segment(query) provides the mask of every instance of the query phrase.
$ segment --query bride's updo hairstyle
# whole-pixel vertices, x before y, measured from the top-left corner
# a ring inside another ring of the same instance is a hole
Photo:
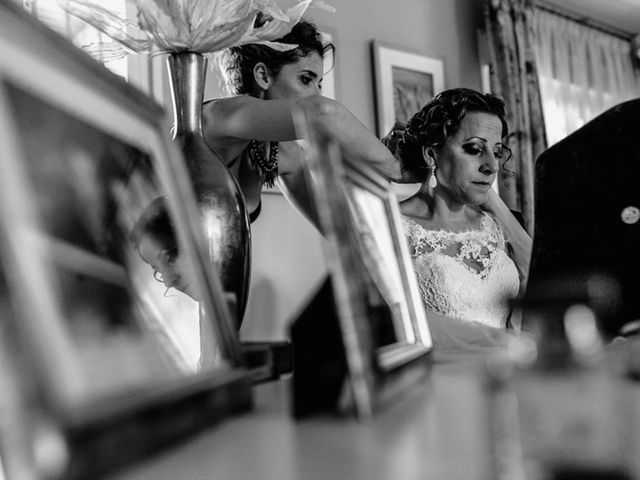
[[[423,159],[422,146],[438,148],[443,145],[448,137],[456,132],[462,120],[467,112],[483,112],[496,115],[502,123],[502,138],[506,137],[508,133],[508,127],[505,118],[504,102],[493,94],[483,94],[471,89],[464,88],[448,89],[440,93],[413,115],[406,124],[396,123],[390,133],[381,140],[400,162],[402,170],[421,182],[427,177],[427,167]]]
[[[316,52],[323,58],[326,53],[334,50],[333,44],[323,44],[320,32],[315,25],[302,19],[292,29],[288,34],[272,42],[282,44],[297,45],[297,48],[284,51],[280,51],[263,44],[249,44],[237,47],[232,47],[223,51],[217,56],[218,64],[223,75],[227,91],[231,95],[246,94],[259,97],[259,89],[255,82],[253,71],[256,64],[261,62],[265,64],[273,76],[277,77],[280,71],[284,65],[293,63],[312,52]],[[256,26],[265,21],[263,16],[258,15]]]

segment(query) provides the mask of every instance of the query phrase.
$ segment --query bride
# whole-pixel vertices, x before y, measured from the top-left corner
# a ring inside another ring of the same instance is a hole
[[[497,173],[510,158],[511,152],[501,141],[508,133],[503,102],[497,97],[468,89],[458,88],[442,92],[420,110],[404,125],[397,125],[383,141],[401,163],[404,174],[422,182],[418,192],[400,203],[402,219],[425,309],[458,322],[472,322],[497,329],[518,328],[517,322],[511,318],[509,300],[517,296],[526,278],[532,241],[491,187]]]

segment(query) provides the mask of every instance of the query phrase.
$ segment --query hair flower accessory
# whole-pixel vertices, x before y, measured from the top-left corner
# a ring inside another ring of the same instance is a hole
[[[124,19],[96,3],[84,0],[57,0],[62,8],[69,13],[85,21],[115,41],[107,44],[89,45],[86,50],[109,60],[120,59],[130,53],[148,54],[190,52],[205,54],[236,46],[252,43],[266,44],[279,50],[294,49],[296,45],[283,45],[271,41],[287,34],[311,5],[330,11],[336,11],[322,0],[300,0],[284,12],[274,0],[127,0],[137,11],[137,23]],[[256,27],[255,20],[259,13],[265,21]]]

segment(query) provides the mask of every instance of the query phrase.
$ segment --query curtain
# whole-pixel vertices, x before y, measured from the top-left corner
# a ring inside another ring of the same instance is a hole
[[[484,8],[486,45],[489,65],[491,91],[505,100],[510,133],[507,143],[513,153],[512,158],[505,167],[498,179],[498,189],[501,197],[510,208],[521,212],[525,222],[526,229],[532,234],[534,221],[533,172],[534,161],[546,148],[546,136],[534,49],[536,32],[534,26],[534,8],[532,0],[485,0]]]
[[[592,27],[541,9],[536,9],[535,14],[536,33],[535,38],[535,51],[538,65],[548,143],[552,144],[568,135],[596,116],[614,105],[638,96],[638,81],[632,59],[631,43],[627,40],[601,31]]]

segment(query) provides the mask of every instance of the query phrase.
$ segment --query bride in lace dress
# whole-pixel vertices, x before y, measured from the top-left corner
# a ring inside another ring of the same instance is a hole
[[[452,89],[441,93],[419,111],[404,125],[398,125],[383,141],[400,161],[404,173],[422,181],[420,189],[400,204],[402,219],[425,308],[455,321],[476,322],[485,326],[502,329],[512,326],[508,301],[518,294],[525,279],[531,244],[531,240],[491,187],[498,171],[509,159],[511,152],[501,141],[508,134],[503,101],[490,94],[485,95],[469,89]]]

